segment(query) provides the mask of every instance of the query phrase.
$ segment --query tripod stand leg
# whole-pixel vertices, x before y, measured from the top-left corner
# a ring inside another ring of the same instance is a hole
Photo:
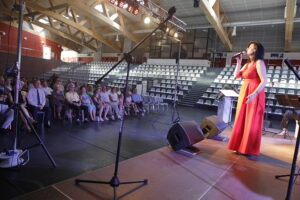
[[[120,182],[120,184],[128,184],[141,183],[148,184],[148,180],[146,179],[145,179],[141,181],[132,181],[124,182]]]
[[[274,177],[277,179],[283,177],[289,177],[290,175],[291,174],[287,175],[278,175]],[[293,175],[296,176],[300,175],[300,173],[298,173],[296,174]]]
[[[54,168],[56,168],[57,164],[56,163],[49,152],[41,138],[39,136],[36,130],[31,121],[30,121],[25,113],[22,108],[17,109],[20,110],[33,132],[35,137],[36,137],[39,142],[40,143],[36,144],[26,147],[25,149],[29,149],[34,147],[38,145],[41,145],[48,158],[51,162]]]

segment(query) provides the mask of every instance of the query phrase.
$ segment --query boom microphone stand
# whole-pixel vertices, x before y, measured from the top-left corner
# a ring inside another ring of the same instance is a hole
[[[298,134],[296,140],[295,148],[294,153],[293,160],[290,173],[289,175],[278,175],[274,177],[277,178],[290,176],[289,181],[288,188],[285,200],[289,200],[291,199],[293,187],[295,183],[296,179],[297,176],[300,175],[300,169],[297,174],[296,172],[295,174],[299,149],[300,143],[300,130],[299,128]],[[288,66],[290,70],[292,70],[295,75],[300,82],[300,77],[298,73],[295,70],[293,66],[289,61],[290,60],[286,59],[284,61],[287,66]],[[298,119],[298,123],[300,127],[300,122]],[[297,100],[300,101],[300,99]]]
[[[14,5],[14,9],[19,10],[18,34],[18,38],[17,59],[15,65],[11,68],[5,71],[15,78],[15,84],[14,103],[12,107],[14,111],[14,127],[15,137],[13,146],[13,150],[7,150],[5,157],[7,160],[7,162],[1,162],[0,167],[4,168],[8,168],[26,164],[29,160],[29,154],[28,149],[41,145],[48,158],[51,162],[54,168],[56,164],[43,142],[36,131],[35,128],[24,112],[20,107],[19,102],[19,94],[20,72],[21,61],[22,39],[23,14],[24,7],[25,9],[25,4],[23,0],[19,0],[19,5]],[[23,149],[17,149],[18,137],[19,131],[18,126],[19,112],[22,113],[33,132],[39,143],[29,146]],[[25,162],[22,156],[27,155],[27,161]]]
[[[124,54],[123,58],[112,67],[111,68],[108,72],[103,75],[96,83],[100,83],[103,79],[106,76],[114,69],[123,61],[126,60],[127,64],[127,73],[125,83],[124,94],[123,99],[123,103],[121,111],[121,120],[118,139],[117,152],[115,162],[114,174],[110,181],[101,181],[87,180],[75,179],[75,183],[78,184],[82,182],[87,183],[104,184],[109,185],[113,187],[114,193],[114,199],[116,199],[116,187],[123,184],[127,184],[142,183],[145,185],[149,182],[148,181],[147,179],[136,181],[120,182],[119,178],[118,177],[119,161],[121,145],[123,132],[124,124],[124,116],[125,108],[126,96],[128,88],[128,81],[129,77],[130,67],[132,60],[131,52],[132,53],[133,52],[153,34],[158,29],[163,27],[164,23],[165,23],[172,18],[172,17],[176,11],[176,7],[171,7],[168,12],[168,17],[157,26],[152,32],[147,35],[138,43],[135,46],[132,50],[127,53]]]

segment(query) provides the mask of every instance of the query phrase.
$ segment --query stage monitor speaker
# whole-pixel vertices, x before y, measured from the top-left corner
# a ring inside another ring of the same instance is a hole
[[[200,127],[205,137],[209,139],[214,137],[215,136],[219,134],[225,129],[227,128],[227,124],[220,119],[215,115],[210,116],[205,118],[204,119],[201,124]]]
[[[167,138],[174,151],[177,151],[184,148],[189,147],[194,144],[204,139],[203,133],[198,125],[195,121],[186,121],[184,122],[179,122],[173,125],[170,129],[168,133]]]

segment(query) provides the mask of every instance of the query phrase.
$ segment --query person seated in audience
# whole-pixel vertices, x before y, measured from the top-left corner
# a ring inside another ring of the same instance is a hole
[[[95,121],[96,119],[96,108],[90,96],[87,94],[85,86],[82,86],[80,89],[80,98],[83,106],[87,107],[88,109],[89,114],[92,121]]]
[[[125,115],[130,115],[131,110],[135,111],[137,109],[135,103],[132,102],[131,92],[128,92],[126,96],[125,109]]]
[[[8,91],[12,92],[10,91],[13,91],[12,82],[11,78],[6,77],[5,80],[5,87]]]
[[[48,82],[46,80],[42,80],[42,90],[44,91],[46,98],[46,106],[49,106],[50,108],[51,95],[53,91],[53,89],[48,86]]]
[[[28,132],[31,132],[32,130],[29,124],[30,123],[35,124],[36,122],[29,113],[29,111],[27,109],[27,91],[23,89],[24,83],[25,82],[21,81],[19,83],[19,103],[21,111],[18,113],[20,113],[20,117],[26,128]],[[14,80],[14,85],[16,84]],[[15,85],[14,88],[15,90]],[[13,91],[15,91],[14,89]],[[13,93],[14,95],[14,92]]]
[[[118,119],[121,119],[119,107],[119,102],[118,95],[116,91],[116,88],[112,88],[110,94],[109,92],[110,103],[112,110],[113,113],[114,111]]]
[[[97,110],[99,114],[99,121],[104,121],[102,117],[104,108],[104,104],[101,99],[100,92],[101,92],[101,88],[97,88],[94,92],[94,94],[92,98]]]
[[[87,94],[92,98],[94,94],[94,88],[92,84],[88,84],[87,87]]]
[[[45,80],[43,80],[42,83],[42,90],[44,90],[46,97],[52,96],[51,95],[53,91],[53,89],[48,86],[48,82]]]
[[[54,84],[53,87],[54,89],[54,85],[56,85],[60,88],[58,89],[64,93],[65,88],[60,79],[56,79]]]
[[[74,83],[70,83],[68,86],[68,91],[65,95],[65,97],[68,107],[74,111],[75,112],[76,122],[79,123],[80,121],[80,112],[83,108],[84,112],[84,113],[88,113],[88,111],[87,107],[82,106],[79,95],[78,94],[75,89],[75,87]],[[86,117],[84,120],[86,122],[88,121]]]
[[[116,89],[116,93],[119,95],[123,94],[122,93],[120,89],[120,88],[117,87]]]
[[[62,119],[61,115],[65,99],[64,94],[65,93],[61,90],[61,86],[59,84],[55,84],[54,87],[54,89],[52,93],[52,104],[55,110],[55,117],[59,118],[57,119]]]
[[[136,107],[135,113],[137,114],[139,111],[142,115],[142,116],[144,115],[143,100],[140,94],[137,93],[137,89],[135,89],[137,88],[133,89],[133,92],[131,96],[132,98],[132,102],[136,105],[135,109]]]
[[[51,110],[49,106],[46,106],[46,96],[43,89],[42,90],[40,80],[36,79],[33,83],[34,88],[30,89],[28,92],[27,98],[28,100],[28,107],[35,121],[38,121],[38,113],[39,111],[43,111],[45,114],[44,122],[46,127],[50,128],[51,126],[50,120],[51,118]]]
[[[292,119],[293,120],[297,119],[297,115],[300,115],[300,110],[290,111],[292,110],[288,110],[284,113],[281,123],[282,131],[277,135],[282,136],[286,136],[288,132],[288,129],[289,123]]]
[[[109,113],[110,115],[112,120],[114,120],[114,115],[113,117],[112,112],[111,103],[109,98],[109,94],[106,89],[106,86],[103,86],[100,93],[100,96],[103,103],[104,109],[104,120],[109,120],[107,116]]]
[[[8,133],[9,131],[8,129],[14,119],[14,111],[8,106],[13,104],[13,99],[11,93],[5,86],[5,80],[3,76],[0,76],[0,124],[1,128],[0,129],[0,133]]]
[[[124,97],[122,93],[121,93],[119,94],[118,95],[118,101],[119,101],[118,106],[118,108],[119,106],[120,116],[123,108],[123,103]],[[127,115],[126,110],[124,110],[124,114]]]

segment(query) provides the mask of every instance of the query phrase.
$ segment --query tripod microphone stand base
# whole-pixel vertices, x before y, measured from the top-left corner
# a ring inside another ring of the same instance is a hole
[[[29,159],[29,151],[27,150],[15,149],[17,150],[9,150],[5,152],[1,152],[0,155],[0,168],[11,168],[22,165],[26,165],[28,163]],[[23,158],[26,154],[27,158]]]
[[[148,184],[148,180],[147,179],[136,181],[132,181],[120,182],[118,176],[113,176],[111,180],[109,182],[107,181],[97,181],[87,180],[75,179],[75,184],[77,184],[77,185],[82,182],[87,183],[89,183],[104,184],[111,185],[109,186],[116,188],[114,187],[118,187],[123,184],[128,184],[143,183],[144,185]]]

